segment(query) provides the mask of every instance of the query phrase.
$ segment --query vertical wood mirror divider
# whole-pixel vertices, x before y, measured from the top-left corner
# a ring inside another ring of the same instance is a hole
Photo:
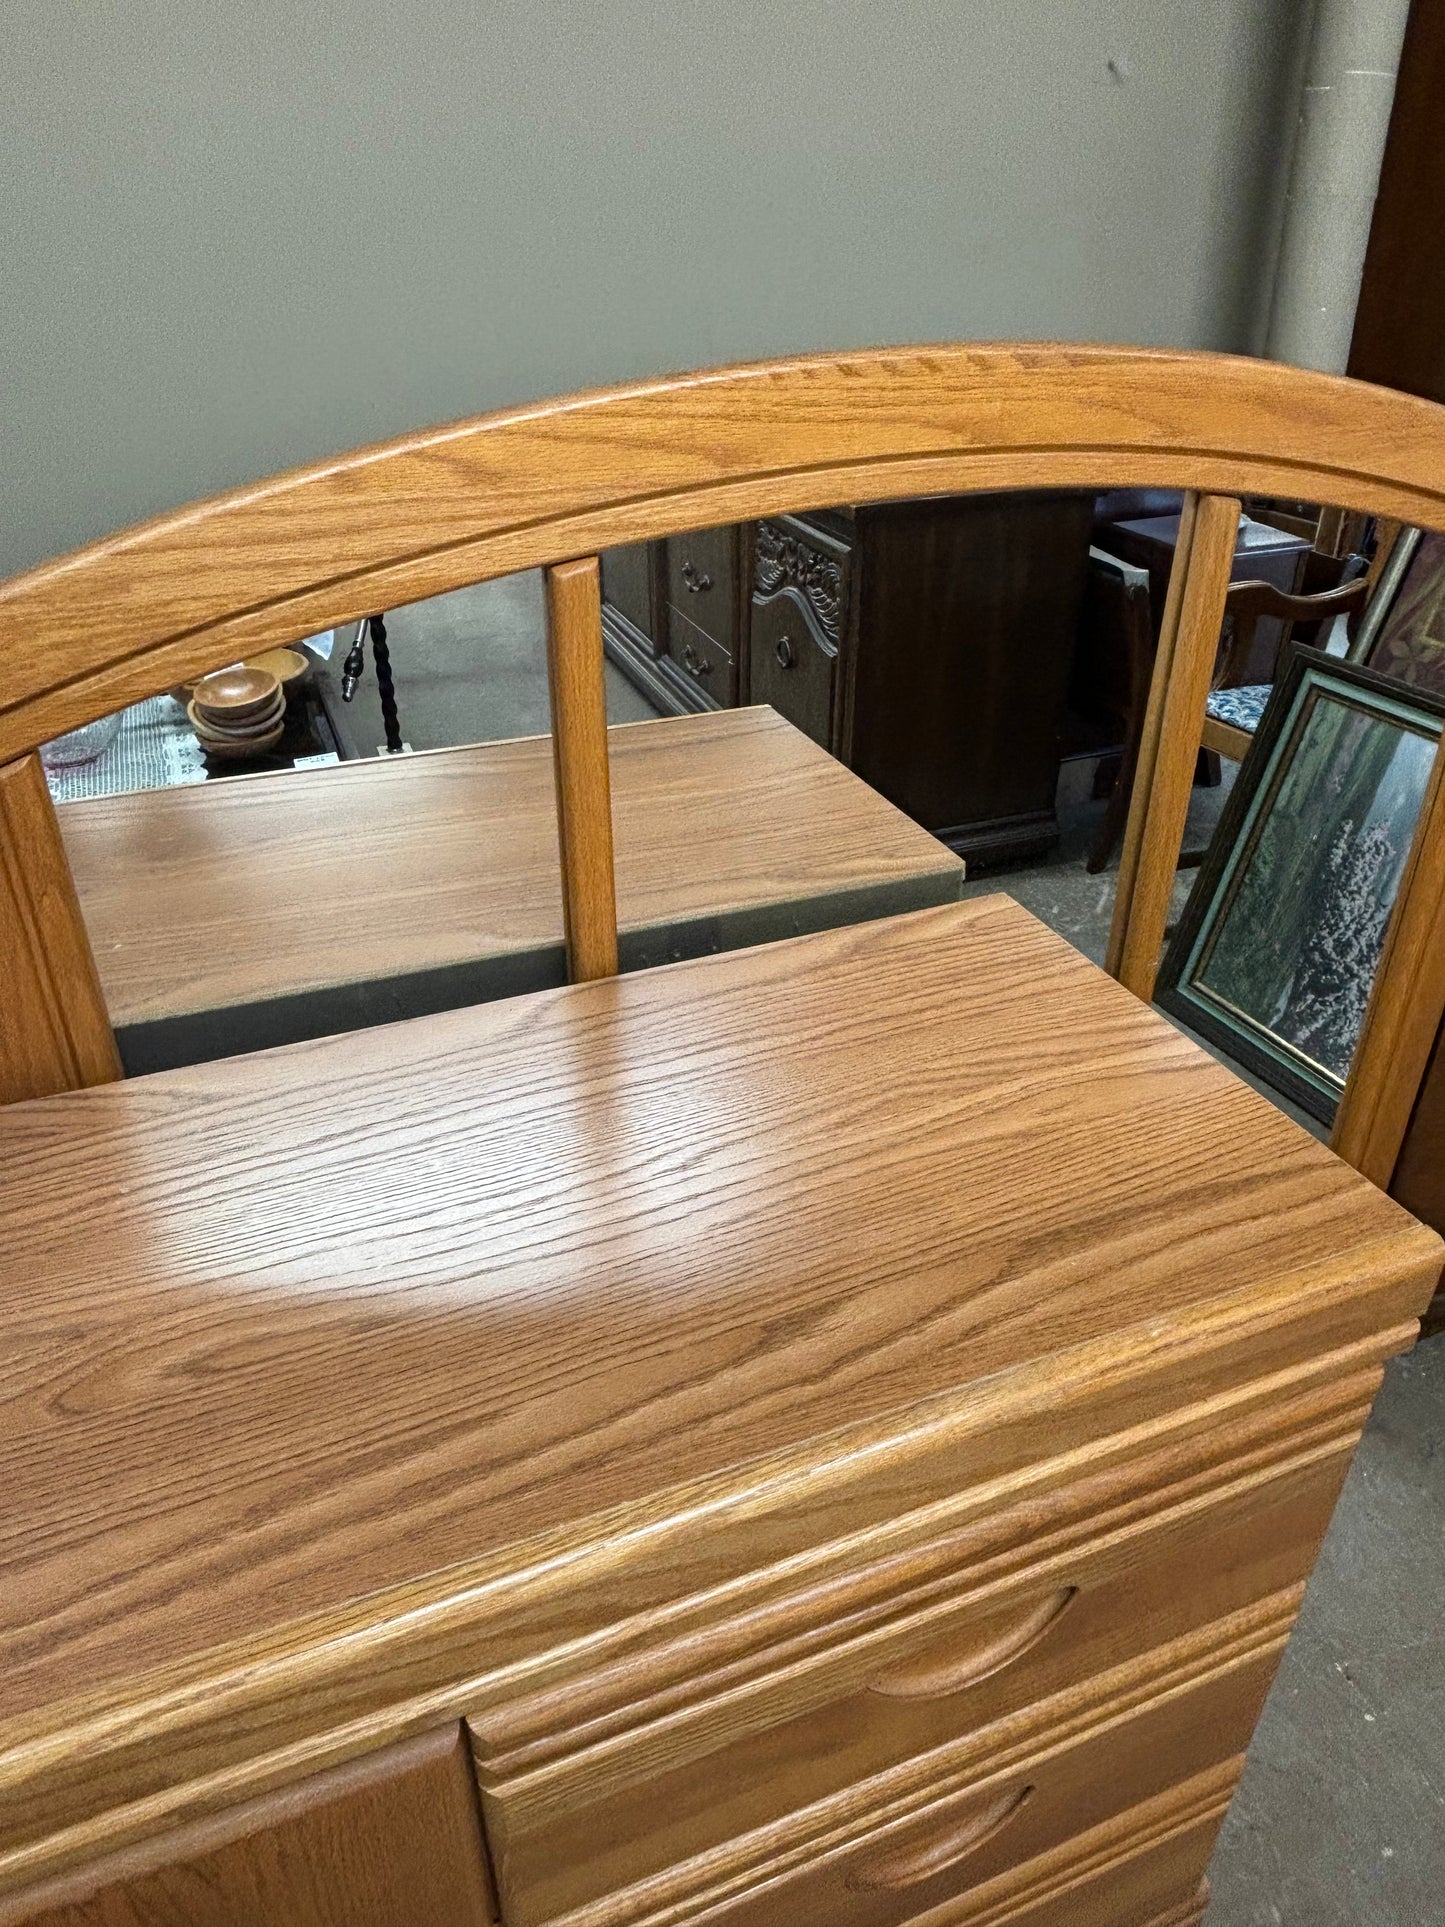
[[[703,473],[724,476],[716,520],[817,499],[813,481],[795,492],[790,480],[823,473],[841,452],[818,424],[842,419],[867,394],[867,461],[849,445],[849,480],[860,499],[884,499],[868,469],[889,464],[892,492],[1138,480],[1187,488],[1120,869],[1106,968],[1146,1000],[1157,972],[1236,507],[1231,489],[1289,490],[1383,516],[1382,526],[1440,526],[1442,492],[1428,407],[1402,395],[1266,364],[1143,351],[1026,345],[892,351],[718,372],[420,434],[129,531],[0,586],[11,635],[0,718],[0,962],[8,992],[0,1011],[0,1103],[116,1079],[122,1070],[36,744],[214,663],[385,602],[399,604],[521,566],[547,568],[550,678],[569,973],[575,982],[616,971],[616,924],[594,544],[664,533]],[[1445,1002],[1445,790],[1436,778],[1402,884],[1331,1143],[1343,1158],[1381,1185],[1389,1184]],[[475,451],[488,466],[484,512],[440,482],[453,460],[465,471]],[[582,560],[554,561],[546,546],[569,520]],[[620,491],[612,417],[629,448],[627,486]],[[258,595],[285,535],[289,567]],[[94,608],[110,612],[104,652],[94,650]]]
[[[38,753],[32,752],[0,767],[0,1029],[0,1105],[116,1080],[122,1076],[122,1068],[56,814]]]
[[[1331,1137],[1331,1146],[1341,1158],[1382,1188],[1389,1189],[1445,1009],[1445,755],[1437,754],[1420,819],[1397,894],[1361,1031]]]
[[[609,774],[599,560],[594,556],[552,566],[546,570],[546,640],[568,980],[575,983],[618,974],[618,937]]]
[[[1165,487],[1187,493],[1148,703],[1108,959],[1122,991],[1001,892],[640,972],[624,986],[489,1004],[1,1113],[0,1346],[20,1372],[0,1635],[0,1923],[68,1927],[115,1918],[532,1927],[899,1927],[904,1921],[1199,1923],[1205,1863],[1386,1361],[1409,1346],[1441,1267],[1442,1242],[1150,1012],[1243,498],[1269,493],[1445,529],[1445,410],[1387,391],[1241,358],[1027,344],[874,351],[683,376],[450,425],[201,503],[0,587],[0,1096],[113,1079],[120,1065],[37,744],[264,646],[523,570],[543,573],[556,828],[568,978],[595,982],[620,964],[598,552],[820,507],[1046,488]],[[1336,1140],[1370,1177],[1388,1176],[1445,991],[1445,759],[1440,757],[1393,916]],[[559,977],[544,747],[527,844],[547,896],[550,981]],[[631,945],[639,852],[619,745],[622,891]],[[439,863],[493,822],[470,802]]]
[[[1186,820],[1209,688],[1217,652],[1242,505],[1237,498],[1205,495],[1188,497],[1167,595],[1165,617],[1146,716],[1145,737],[1128,828],[1125,851],[1137,850],[1126,893],[1122,864],[1109,957],[1110,972],[1145,1003],[1152,998]]]

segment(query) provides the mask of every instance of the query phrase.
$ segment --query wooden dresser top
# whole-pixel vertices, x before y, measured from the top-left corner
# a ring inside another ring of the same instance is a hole
[[[1222,1294],[1272,1286],[1307,1267],[1434,1263],[1435,1237],[1006,898],[991,897],[756,949],[16,1106],[0,1113],[0,1382],[4,1400],[0,1568],[0,1716],[310,1614],[697,1476]]]
[[[560,955],[564,936],[550,737],[537,737],[67,804],[58,812],[113,1025],[120,1026],[551,947]],[[844,903],[855,894],[935,876],[955,887],[963,868],[957,857],[770,709],[759,707],[619,726],[609,731],[619,923],[624,932],[707,917],[718,921],[835,895]]]

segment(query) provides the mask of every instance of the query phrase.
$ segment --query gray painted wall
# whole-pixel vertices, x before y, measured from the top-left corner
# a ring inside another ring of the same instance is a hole
[[[1308,0],[564,0],[200,0],[7,0],[0,57],[0,575],[193,497],[410,427],[611,379],[774,352],[944,337],[1066,337],[1253,348],[1262,328]]]

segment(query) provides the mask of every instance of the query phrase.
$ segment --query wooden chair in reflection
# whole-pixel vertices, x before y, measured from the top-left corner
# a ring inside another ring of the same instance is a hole
[[[1241,761],[1262,716],[1272,684],[1243,682],[1260,619],[1271,618],[1281,622],[1276,658],[1288,639],[1312,640],[1339,615],[1359,611],[1371,592],[1364,559],[1356,554],[1340,559],[1313,553],[1308,559],[1306,582],[1334,574],[1332,584],[1292,595],[1267,582],[1252,580],[1230,583],[1225,598],[1225,614],[1217,660],[1200,735],[1200,749]],[[1106,868],[1124,828],[1132,794],[1153,669],[1154,640],[1147,592],[1126,584],[1112,585],[1101,575],[1094,593],[1113,599],[1118,653],[1126,664],[1129,690],[1121,767],[1085,867],[1095,875]]]
[[[1243,759],[1257,729],[1273,684],[1244,682],[1244,672],[1260,618],[1276,618],[1282,625],[1276,659],[1287,640],[1315,641],[1323,626],[1361,609],[1370,592],[1363,557],[1346,557],[1340,585],[1316,593],[1286,594],[1270,583],[1251,581],[1232,584],[1226,596],[1226,621],[1216,673],[1207,699],[1200,746],[1237,762]]]

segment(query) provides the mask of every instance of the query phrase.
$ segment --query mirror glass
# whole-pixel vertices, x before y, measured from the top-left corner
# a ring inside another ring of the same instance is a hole
[[[772,516],[605,551],[599,564],[622,965],[630,970],[998,889],[1009,893],[1098,964],[1108,955],[1116,879],[1182,503],[1169,490],[1073,490],[912,499]],[[550,986],[566,977],[552,782],[543,577],[534,570],[377,614],[249,664],[261,682],[154,698],[111,722],[105,743],[53,747],[48,770],[127,1066],[143,1071]],[[1399,867],[1378,876],[1367,916],[1329,878],[1361,879],[1355,841],[1390,814],[1393,851],[1409,845],[1409,792],[1376,783],[1369,814],[1335,812],[1325,867],[1290,857],[1292,919],[1245,1025],[1234,1007],[1238,933],[1289,823],[1320,821],[1314,789],[1358,776],[1338,726],[1334,762],[1309,755],[1261,781],[1250,748],[1301,644],[1424,703],[1445,689],[1445,541],[1308,503],[1257,499],[1246,502],[1175,892],[1161,997],[1170,1014],[1289,1102],[1302,1102],[1288,1026],[1326,929],[1332,955],[1353,944],[1352,1010],[1367,996]],[[1335,1025],[1315,1117],[1328,1119],[1353,1040]]]

